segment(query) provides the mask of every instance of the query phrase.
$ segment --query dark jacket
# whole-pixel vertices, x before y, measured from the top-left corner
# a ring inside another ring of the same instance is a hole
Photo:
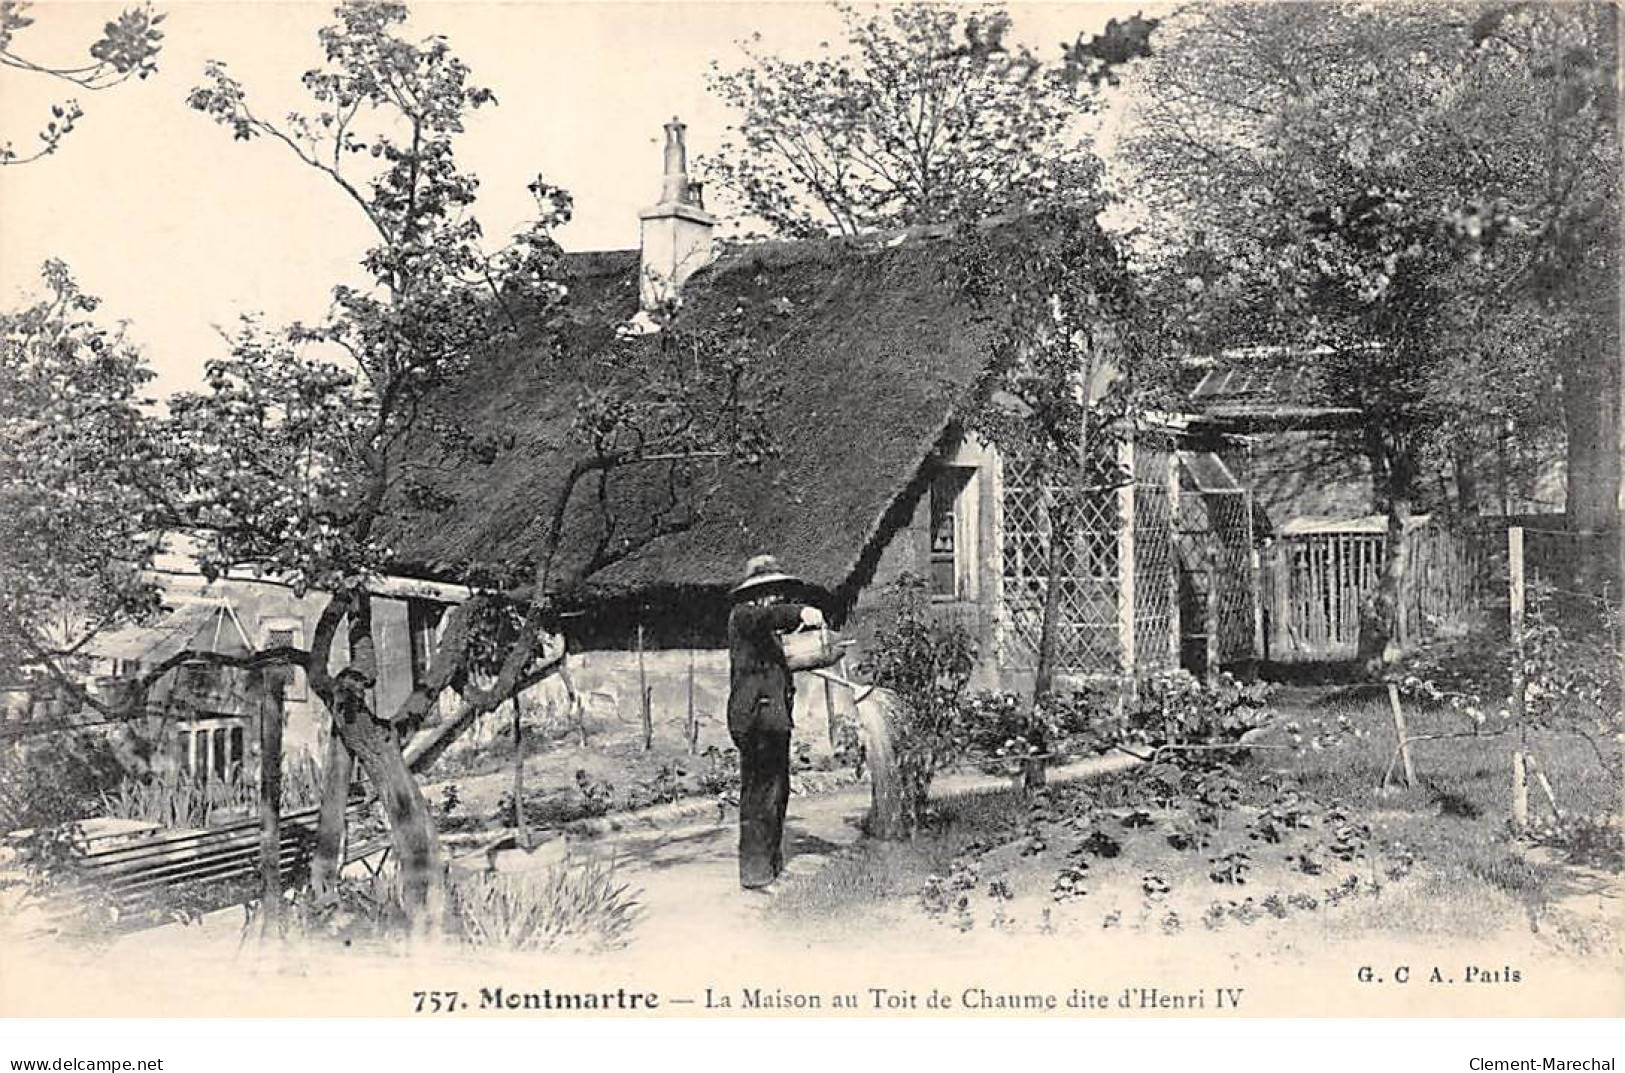
[[[728,703],[728,723],[730,734],[736,736],[755,730],[788,732],[792,725],[791,709],[793,704],[794,686],[777,633],[791,631],[799,625],[805,604],[785,603],[765,606],[747,603],[736,606],[730,614],[728,629],[730,652],[730,691]]]

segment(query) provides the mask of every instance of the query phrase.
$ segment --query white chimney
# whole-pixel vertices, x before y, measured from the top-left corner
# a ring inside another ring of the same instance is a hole
[[[640,300],[644,310],[651,310],[676,297],[686,279],[713,260],[713,234],[715,219],[701,206],[699,185],[690,183],[686,168],[685,126],[675,117],[665,127],[664,174],[660,202],[640,212],[641,230]]]

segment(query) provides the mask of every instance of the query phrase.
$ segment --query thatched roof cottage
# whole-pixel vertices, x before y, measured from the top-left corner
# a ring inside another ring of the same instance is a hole
[[[884,585],[906,571],[928,579],[943,613],[967,625],[979,644],[979,685],[1018,687],[1032,677],[1044,568],[1039,496],[988,447],[961,433],[957,420],[994,351],[991,330],[950,283],[959,240],[947,228],[865,238],[758,244],[717,252],[710,217],[686,175],[680,123],[669,126],[662,202],[644,213],[642,250],[571,255],[563,365],[555,348],[560,331],[525,332],[477,365],[442,404],[465,426],[503,431],[503,445],[490,459],[464,465],[438,486],[447,504],[396,535],[402,570],[424,576],[465,577],[530,558],[572,454],[566,450],[580,397],[568,379],[568,362],[606,352],[645,327],[649,305],[679,292],[688,324],[754,317],[758,336],[773,341],[758,357],[775,389],[763,401],[778,452],[756,469],[728,470],[692,528],[658,539],[596,575],[566,629],[576,685],[608,696],[626,719],[637,710],[639,674],[650,687],[658,719],[678,721],[695,675],[699,707],[720,712],[727,667],[722,645],[729,590],[747,556],[770,551],[819,590],[827,613],[860,637]],[[1132,485],[1095,494],[1063,585],[1062,669],[1067,673],[1117,675],[1174,664],[1182,653],[1179,500],[1200,493],[1173,451],[1166,440],[1122,448]],[[1027,218],[985,230],[986,240],[1015,254],[1042,237],[1041,222]],[[569,523],[564,555],[588,555],[595,531],[594,505],[585,496]],[[819,739],[831,696],[817,680],[805,677],[802,723]],[[628,482],[618,510],[636,512],[638,495],[663,494]],[[1234,594],[1246,597],[1248,580],[1236,578]]]

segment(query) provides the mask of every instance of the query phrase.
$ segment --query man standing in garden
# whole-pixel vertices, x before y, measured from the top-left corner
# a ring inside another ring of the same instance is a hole
[[[748,890],[768,890],[783,868],[783,825],[789,794],[789,762],[794,684],[777,634],[802,626],[823,627],[823,614],[815,607],[788,601],[789,596],[805,586],[800,579],[784,571],[774,557],[762,554],[747,561],[744,580],[733,589],[734,606],[729,617],[730,675],[728,726],[741,762],[739,865],[740,884]]]

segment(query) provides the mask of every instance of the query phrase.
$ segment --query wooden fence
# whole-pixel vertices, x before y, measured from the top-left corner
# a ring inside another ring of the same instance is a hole
[[[1387,533],[1352,525],[1284,535],[1267,548],[1262,558],[1261,585],[1265,612],[1266,654],[1269,661],[1283,663],[1351,660],[1357,657],[1362,609],[1379,585],[1386,562]],[[1400,602],[1400,644],[1466,629],[1483,603],[1481,542],[1436,523],[1424,522],[1406,534],[1408,561]]]

